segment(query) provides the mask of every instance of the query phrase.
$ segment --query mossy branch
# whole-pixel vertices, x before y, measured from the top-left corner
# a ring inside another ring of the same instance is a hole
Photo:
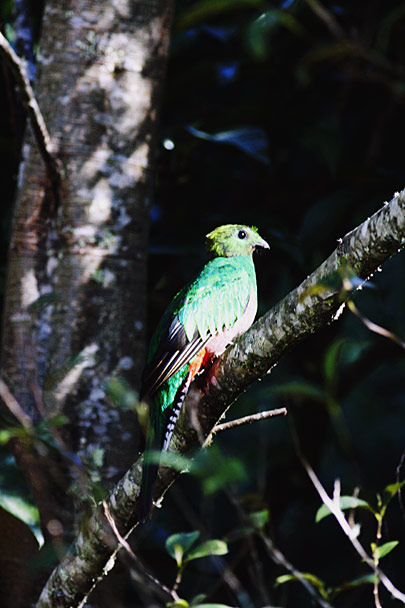
[[[188,453],[200,446],[202,440],[209,441],[214,427],[239,394],[255,381],[266,376],[275,364],[305,337],[335,320],[342,303],[342,291],[338,285],[330,288],[330,276],[349,268],[364,281],[385,262],[405,246],[405,190],[397,194],[377,212],[339,241],[336,249],[311,275],[259,320],[223,354],[211,370],[204,389],[194,387],[187,399],[187,410],[198,408],[198,428],[192,428],[189,423],[189,416],[183,413],[176,428],[171,445],[172,450],[179,453]],[[117,541],[105,516],[104,509],[100,506],[85,523],[70,552],[52,574],[37,603],[38,608],[67,607],[83,606],[90,591],[113,566],[117,550]],[[126,539],[137,524],[137,499],[139,491],[142,464],[141,460],[135,463],[113,490],[107,502],[109,511],[121,535]],[[169,468],[161,468],[155,492],[155,501],[160,500],[179,473]]]

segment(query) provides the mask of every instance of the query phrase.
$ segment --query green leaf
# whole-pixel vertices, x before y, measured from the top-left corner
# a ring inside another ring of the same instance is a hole
[[[224,555],[228,553],[228,548],[227,543],[221,540],[214,539],[203,542],[199,545],[189,552],[186,557],[184,561],[188,562],[192,560],[201,558],[213,555]]]
[[[268,394],[273,395],[271,394],[293,397],[307,397],[317,401],[324,402],[325,400],[325,392],[315,385],[305,381],[293,381],[276,385],[273,387],[269,387]]]
[[[19,496],[3,491],[0,494],[0,506],[4,509],[23,522],[29,527],[35,536],[40,546],[45,542],[40,528],[40,522],[39,513],[37,507],[30,503],[20,496]]]
[[[120,377],[109,377],[106,382],[106,395],[117,407],[125,409],[130,409],[134,411],[138,403],[138,397],[135,391],[130,386],[124,378]]]
[[[333,589],[333,598],[344,591],[353,588],[366,584],[374,584],[375,580],[375,574],[368,574],[359,577],[350,581],[346,581],[341,585]]]
[[[243,9],[252,9],[266,7],[266,2],[263,0],[202,0],[199,2],[194,2],[184,11],[180,15],[176,21],[176,27],[180,29],[186,29],[194,26],[200,22],[225,13]]]
[[[189,608],[190,605],[189,604],[186,600],[179,598],[179,599],[174,601],[167,604],[166,603],[167,608]]]
[[[305,38],[306,34],[304,29],[291,13],[277,9],[271,9],[264,12],[250,24],[247,30],[247,42],[250,50],[254,57],[259,60],[263,60],[269,56],[271,49],[272,35],[278,31],[280,27],[284,27],[296,36]]]
[[[277,578],[275,582],[275,586],[294,581],[300,581],[301,576],[315,587],[325,599],[329,599],[325,589],[325,583],[315,575],[311,573],[300,572],[300,576],[290,574],[282,575]]]
[[[238,127],[233,129],[212,134],[206,132],[195,128],[191,126],[187,127],[188,132],[197,138],[219,144],[227,144],[232,145],[259,161],[266,165],[269,165],[268,144],[268,140],[267,135],[263,129],[254,126]],[[226,308],[222,311],[226,315]]]
[[[213,603],[206,603],[204,604],[198,604],[193,606],[193,608],[235,608],[228,605]]]
[[[178,566],[182,565],[183,556],[192,546],[199,536],[199,531],[195,531],[188,533],[180,533],[174,534],[167,538],[165,545],[167,551],[172,558],[175,559]]]
[[[155,458],[153,458],[153,462],[159,463],[163,466],[166,466],[182,472],[190,470],[193,464],[192,459],[182,455],[167,451],[163,452],[155,451]]]
[[[375,579],[375,575],[373,574],[367,574],[350,581],[344,583],[344,588],[350,588],[366,584],[374,583]]]
[[[203,485],[204,492],[209,495],[213,494],[222,488],[227,484],[244,480],[247,476],[245,468],[242,462],[236,458],[225,457],[223,453],[214,445],[208,450],[201,451],[196,457],[191,468],[191,473],[200,478]]]
[[[389,485],[385,487],[386,499],[386,504],[395,496],[404,485],[405,484],[405,480],[393,484],[389,484]]]
[[[197,604],[198,605],[205,600],[206,596],[206,594],[199,594],[193,598],[191,602],[190,606],[194,608]]]
[[[333,342],[331,346],[327,350],[324,363],[324,369],[326,380],[330,382],[335,378],[337,374],[338,364],[339,359],[341,350],[345,343],[347,339],[340,339]]]
[[[250,514],[249,517],[254,527],[260,530],[268,523],[269,519],[269,514],[268,510],[260,510],[262,511],[255,512]]]
[[[375,512],[370,505],[365,501],[361,499],[351,496],[340,496],[339,506],[341,510],[345,510],[359,508],[363,508],[367,509],[373,513]],[[317,511],[315,519],[316,523],[320,522],[323,519],[327,516],[331,514],[330,510],[324,503]]]
[[[12,431],[4,429],[0,431],[0,443],[1,445],[5,445],[10,439],[13,435]]]
[[[390,541],[386,543],[377,547],[374,553],[379,560],[381,559],[391,552],[399,543],[399,541]]]

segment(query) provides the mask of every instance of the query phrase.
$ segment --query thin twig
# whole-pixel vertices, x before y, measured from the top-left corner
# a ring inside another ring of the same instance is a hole
[[[260,536],[272,560],[278,565],[282,566],[300,582],[308,592],[316,603],[323,608],[334,608],[328,601],[324,599],[307,579],[303,573],[296,569],[294,565],[290,563],[284,555],[274,544],[271,538],[266,535],[262,534]]]
[[[243,417],[224,423],[218,424],[213,428],[212,433],[215,433],[231,429],[243,425],[277,416],[286,415],[288,410],[284,407],[283,408],[275,409],[266,411]]]
[[[169,598],[175,601],[180,599],[175,590],[171,590],[150,574],[140,562],[139,558],[135,554],[127,541],[123,538],[118,529],[115,521],[105,499],[102,503],[105,516],[118,542],[135,563],[142,576],[154,585],[160,591],[160,595],[165,599]]]
[[[305,469],[320,497],[322,501],[328,508],[335,517],[344,532],[363,561],[365,561],[368,565],[379,578],[384,587],[398,600],[405,604],[405,594],[398,590],[391,581],[379,567],[375,564],[373,559],[369,556],[357,538],[358,530],[351,527],[340,507],[338,500],[331,499],[324,488],[310,465],[303,456],[298,449],[298,454]]]
[[[343,30],[335,18],[332,13],[325,8],[318,0],[305,0],[307,4],[316,15],[322,20],[333,35],[336,39],[341,39],[345,38],[345,34]]]
[[[24,64],[15,52],[3,34],[0,31],[0,51],[7,62],[15,78],[17,84],[32,127],[39,150],[47,169],[57,201],[60,197],[59,193],[61,181],[61,164],[56,155],[55,149],[36,99],[25,69]]]
[[[264,533],[263,529],[255,529],[256,533],[263,543],[270,558],[277,565],[282,567],[290,573],[308,592],[314,601],[322,608],[334,608],[326,599],[322,597],[318,591],[305,576],[302,572],[295,568],[295,567],[275,545],[273,541],[268,535]],[[252,521],[245,512],[240,503],[232,494],[228,493],[229,498],[237,511],[243,523],[247,526],[252,527]]]
[[[400,480],[401,470],[404,464],[405,460],[405,451],[404,451],[401,456],[400,461],[396,469],[396,483],[399,484]],[[399,487],[398,490],[398,499],[403,519],[405,514],[404,507],[402,499],[402,494],[401,487]]]
[[[4,380],[0,378],[0,396],[4,403],[8,409],[15,417],[26,430],[32,432],[33,430],[33,424],[31,418],[25,413],[20,405],[11,392]]]
[[[352,313],[357,316],[368,329],[373,332],[377,334],[387,338],[393,341],[403,348],[405,349],[405,341],[402,340],[392,332],[378,325],[370,320],[361,313],[356,306],[352,300],[347,301],[347,306]]]

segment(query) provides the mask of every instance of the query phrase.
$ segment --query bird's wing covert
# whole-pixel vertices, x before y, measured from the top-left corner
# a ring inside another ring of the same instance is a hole
[[[165,313],[154,335],[148,364],[145,369],[142,379],[141,397],[154,393],[171,377],[198,354],[210,338],[225,328],[231,327],[242,315],[248,304],[252,288],[255,284],[255,277],[249,270],[254,267],[250,258],[246,261],[242,258],[215,258],[208,263],[196,280],[178,294]]]

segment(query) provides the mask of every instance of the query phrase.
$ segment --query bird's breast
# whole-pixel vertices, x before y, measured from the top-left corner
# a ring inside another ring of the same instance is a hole
[[[206,347],[207,354],[217,356],[222,354],[230,343],[234,341],[237,337],[243,334],[252,324],[255,318],[257,311],[257,297],[256,290],[252,290],[248,303],[241,317],[229,328],[225,328],[214,336],[207,342]]]

